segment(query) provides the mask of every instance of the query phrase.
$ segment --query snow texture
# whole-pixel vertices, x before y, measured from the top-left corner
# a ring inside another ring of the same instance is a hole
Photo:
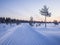
[[[60,24],[56,26],[53,24],[48,24],[46,25],[49,27],[45,28],[43,23],[41,26],[36,27],[35,24],[32,28],[30,25],[26,23],[27,24],[14,25],[16,24],[12,25],[0,24],[1,25],[0,28],[0,45],[60,45]]]

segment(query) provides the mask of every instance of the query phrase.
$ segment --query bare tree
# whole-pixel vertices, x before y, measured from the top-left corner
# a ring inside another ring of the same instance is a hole
[[[50,17],[51,16],[51,12],[50,14],[48,10],[49,8],[48,9],[46,5],[44,5],[44,6],[40,11],[41,15],[45,16],[45,28],[46,26],[46,17]]]

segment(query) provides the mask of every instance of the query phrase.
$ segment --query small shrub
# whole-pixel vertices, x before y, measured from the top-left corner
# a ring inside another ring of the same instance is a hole
[[[57,25],[59,24],[56,19],[55,21],[54,19],[54,24]]]

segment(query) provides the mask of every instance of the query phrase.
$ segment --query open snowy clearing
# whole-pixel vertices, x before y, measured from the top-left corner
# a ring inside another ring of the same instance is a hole
[[[47,24],[47,28],[44,27],[44,24],[43,24],[40,26],[36,27],[35,24],[32,28],[29,24],[22,24],[18,25],[14,24],[10,25],[11,24],[5,25],[7,24],[0,24],[0,45],[60,45],[60,24],[56,26],[53,24]]]

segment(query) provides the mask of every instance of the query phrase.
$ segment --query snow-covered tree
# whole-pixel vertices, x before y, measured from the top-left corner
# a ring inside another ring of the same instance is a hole
[[[55,25],[58,25],[59,24],[57,20],[55,20],[53,21]]]
[[[33,20],[33,17],[31,15],[29,24],[32,26],[33,26],[33,22],[32,24]]]
[[[45,28],[46,26],[46,17],[50,17],[51,16],[51,12],[50,14],[48,10],[49,8],[46,7],[48,6],[44,5],[42,9],[40,11],[41,15],[45,16]]]

